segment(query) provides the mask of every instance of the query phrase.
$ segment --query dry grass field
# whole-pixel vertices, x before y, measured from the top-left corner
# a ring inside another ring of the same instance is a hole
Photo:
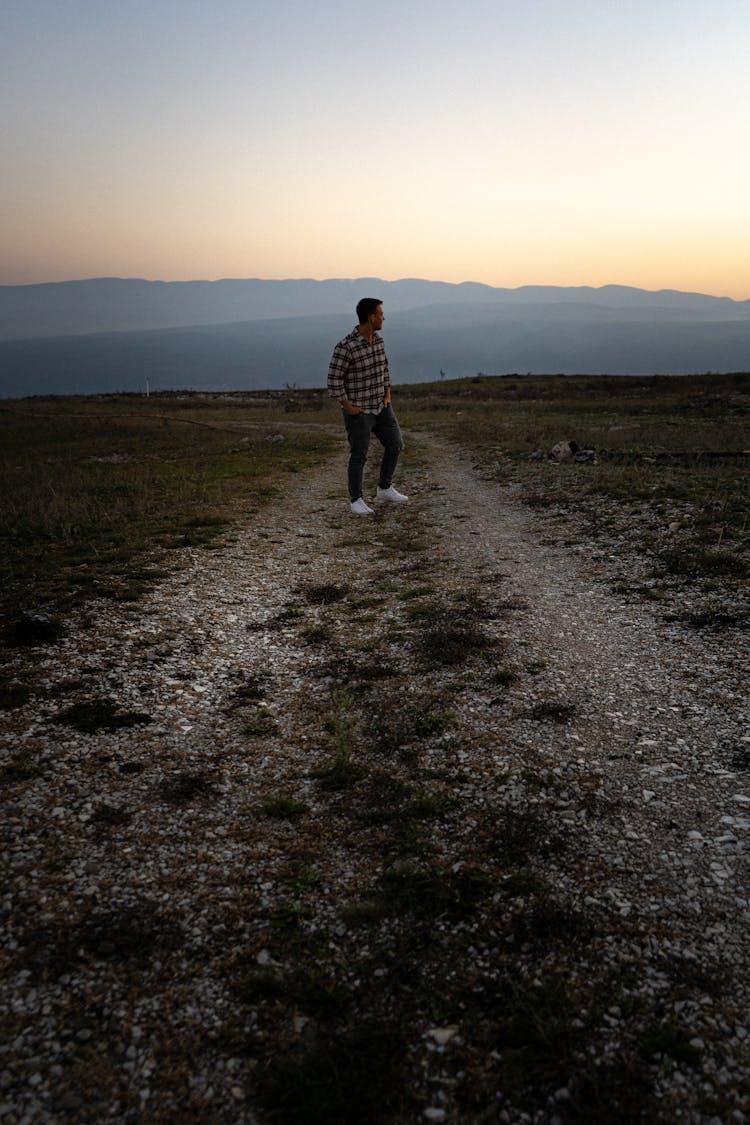
[[[238,515],[246,516],[277,494],[287,474],[300,472],[333,449],[333,438],[322,424],[321,398],[306,413],[303,393],[218,396],[196,395],[63,397],[6,401],[0,410],[2,493],[0,500],[1,583],[0,606],[6,624],[22,608],[57,614],[93,596],[133,601],[179,559],[180,548],[214,544]]]
[[[132,599],[158,579],[183,546],[216,543],[238,512],[244,516],[283,490],[284,479],[338,448],[341,439],[324,392],[290,390],[275,393],[57,398],[5,401],[0,412],[0,469],[5,484],[0,497],[0,605],[6,624],[22,607],[57,612],[89,595]],[[404,430],[429,428],[470,449],[487,476],[517,485],[528,505],[585,515],[592,536],[640,521],[645,545],[662,522],[682,524],[681,544],[657,559],[664,571],[702,578],[745,577],[748,572],[748,469],[750,458],[750,375],[675,377],[487,377],[399,387],[395,398]],[[597,453],[594,464],[550,465],[546,458],[533,459],[565,438]]]

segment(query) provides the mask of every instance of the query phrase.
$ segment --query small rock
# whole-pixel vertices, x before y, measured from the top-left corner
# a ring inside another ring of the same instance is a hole
[[[64,634],[60,622],[47,614],[24,610],[15,624],[14,631],[15,643],[19,645],[34,645],[51,643],[59,639]]]
[[[457,1027],[449,1027],[442,1028],[432,1028],[425,1034],[440,1046],[446,1045],[450,1040],[454,1038],[457,1033]]]
[[[551,458],[560,462],[566,462],[573,459],[579,448],[577,442],[570,440],[564,440],[555,444],[550,451],[549,455]]]

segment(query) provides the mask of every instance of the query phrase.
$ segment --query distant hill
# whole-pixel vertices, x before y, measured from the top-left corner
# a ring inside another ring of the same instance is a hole
[[[526,287],[507,291],[469,282],[461,285],[408,279],[392,282],[369,278],[352,280],[234,281],[171,283],[110,279],[0,288],[0,395],[7,396],[182,388],[228,390],[323,384],[333,343],[353,327],[355,301],[364,294],[383,298],[386,308],[385,334],[394,380],[400,382],[487,373],[669,374],[750,369],[750,302],[672,291],[653,292],[618,286],[587,288]]]
[[[357,300],[365,294],[383,298],[389,312],[407,311],[437,304],[535,305],[540,303],[573,304],[620,310],[643,308],[723,319],[750,317],[750,301],[736,302],[730,299],[671,291],[652,292],[620,286],[562,288],[529,286],[510,290],[470,282],[457,284],[411,279],[390,282],[375,278],[323,280],[265,280],[259,279],[177,282],[109,278],[22,286],[0,286],[0,340],[225,324],[254,320],[340,314],[352,317]]]

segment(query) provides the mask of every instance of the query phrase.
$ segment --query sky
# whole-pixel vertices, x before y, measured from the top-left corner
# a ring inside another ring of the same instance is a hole
[[[408,277],[499,286],[620,284],[750,299],[750,66],[750,4],[745,0],[384,0],[368,5],[333,0],[0,0],[0,285],[110,276],[156,279]]]

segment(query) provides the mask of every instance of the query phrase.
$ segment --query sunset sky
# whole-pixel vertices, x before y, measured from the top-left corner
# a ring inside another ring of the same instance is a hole
[[[503,286],[624,284],[750,298],[750,4],[745,0],[386,0],[369,5],[332,0],[0,0],[0,284],[16,284],[104,276],[175,280],[229,277],[417,277]]]

